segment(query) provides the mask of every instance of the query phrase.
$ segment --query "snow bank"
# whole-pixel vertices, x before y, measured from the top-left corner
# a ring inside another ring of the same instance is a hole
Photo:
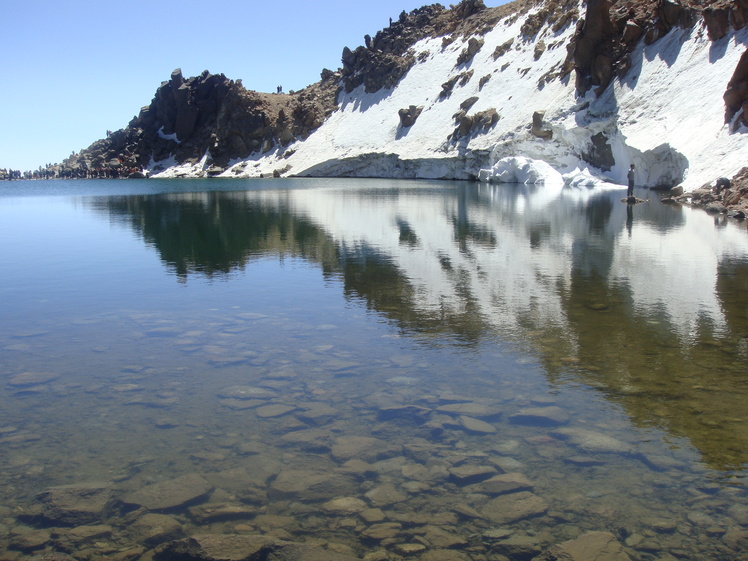
[[[479,171],[479,178],[481,182],[530,184],[564,184],[564,179],[562,175],[545,162],[521,157],[511,157],[501,159],[490,169],[484,169]]]

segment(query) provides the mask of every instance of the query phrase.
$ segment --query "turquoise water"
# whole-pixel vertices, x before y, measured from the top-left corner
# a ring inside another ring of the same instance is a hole
[[[719,220],[695,210],[664,205],[648,190],[636,194],[649,201],[629,208],[620,190],[570,190],[420,181],[285,180],[67,181],[3,183],[0,187],[0,378],[0,555],[12,559],[58,550],[86,560],[115,555],[147,556],[154,547],[191,534],[258,535],[306,542],[353,555],[427,555],[445,548],[461,559],[525,559],[591,531],[607,531],[631,559],[747,559],[748,496],[744,480],[748,454],[748,234],[744,223]],[[90,485],[105,487],[108,501],[85,520],[67,518],[51,507],[43,492],[65,485]],[[167,505],[142,498],[181,484],[189,488]],[[175,531],[154,537],[146,511],[167,517]],[[89,527],[105,527],[89,539]]]

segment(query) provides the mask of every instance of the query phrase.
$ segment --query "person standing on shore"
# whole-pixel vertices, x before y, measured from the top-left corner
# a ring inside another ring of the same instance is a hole
[[[633,194],[635,178],[635,167],[633,163],[632,163],[627,174],[628,181],[627,198],[632,198]]]

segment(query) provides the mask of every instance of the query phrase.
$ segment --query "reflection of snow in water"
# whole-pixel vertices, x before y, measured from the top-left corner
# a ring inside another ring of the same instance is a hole
[[[715,228],[710,217],[702,212],[669,208],[653,201],[630,208],[620,202],[621,192],[603,188],[559,188],[540,185],[462,186],[457,190],[427,189],[430,183],[376,182],[365,189],[349,188],[252,192],[239,194],[272,205],[288,205],[323,228],[346,252],[376,253],[390,261],[408,279],[413,289],[414,305],[420,312],[465,313],[468,303],[489,327],[511,334],[525,327],[555,327],[570,332],[566,309],[572,273],[595,274],[620,287],[628,287],[636,314],[658,310],[685,341],[706,317],[717,332],[725,329],[725,319],[715,290],[719,263],[729,256],[744,259],[748,256],[748,237],[738,227]],[[401,241],[403,227],[410,233],[408,244]],[[633,220],[630,236],[627,230],[627,220]]]

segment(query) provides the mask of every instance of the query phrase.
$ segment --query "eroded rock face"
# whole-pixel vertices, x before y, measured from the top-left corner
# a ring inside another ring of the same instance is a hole
[[[284,146],[298,139],[304,139],[323,123],[335,108],[340,74],[323,70],[321,81],[294,94],[266,94],[245,89],[239,81],[230,80],[222,74],[212,74],[206,71],[199,76],[185,79],[177,68],[168,80],[158,88],[150,105],[144,107],[125,129],[119,130],[96,142],[76,156],[65,161],[65,165],[73,167],[83,164],[90,169],[107,165],[111,162],[145,168],[151,161],[158,162],[173,156],[178,163],[197,162],[208,152],[210,158],[205,169],[223,170],[230,160]]]
[[[725,122],[730,123],[738,112],[742,109],[742,114],[732,127],[734,131],[741,125],[748,126],[748,50],[746,50],[741,57],[731,79],[728,83],[726,91],[723,97],[725,104]]]

